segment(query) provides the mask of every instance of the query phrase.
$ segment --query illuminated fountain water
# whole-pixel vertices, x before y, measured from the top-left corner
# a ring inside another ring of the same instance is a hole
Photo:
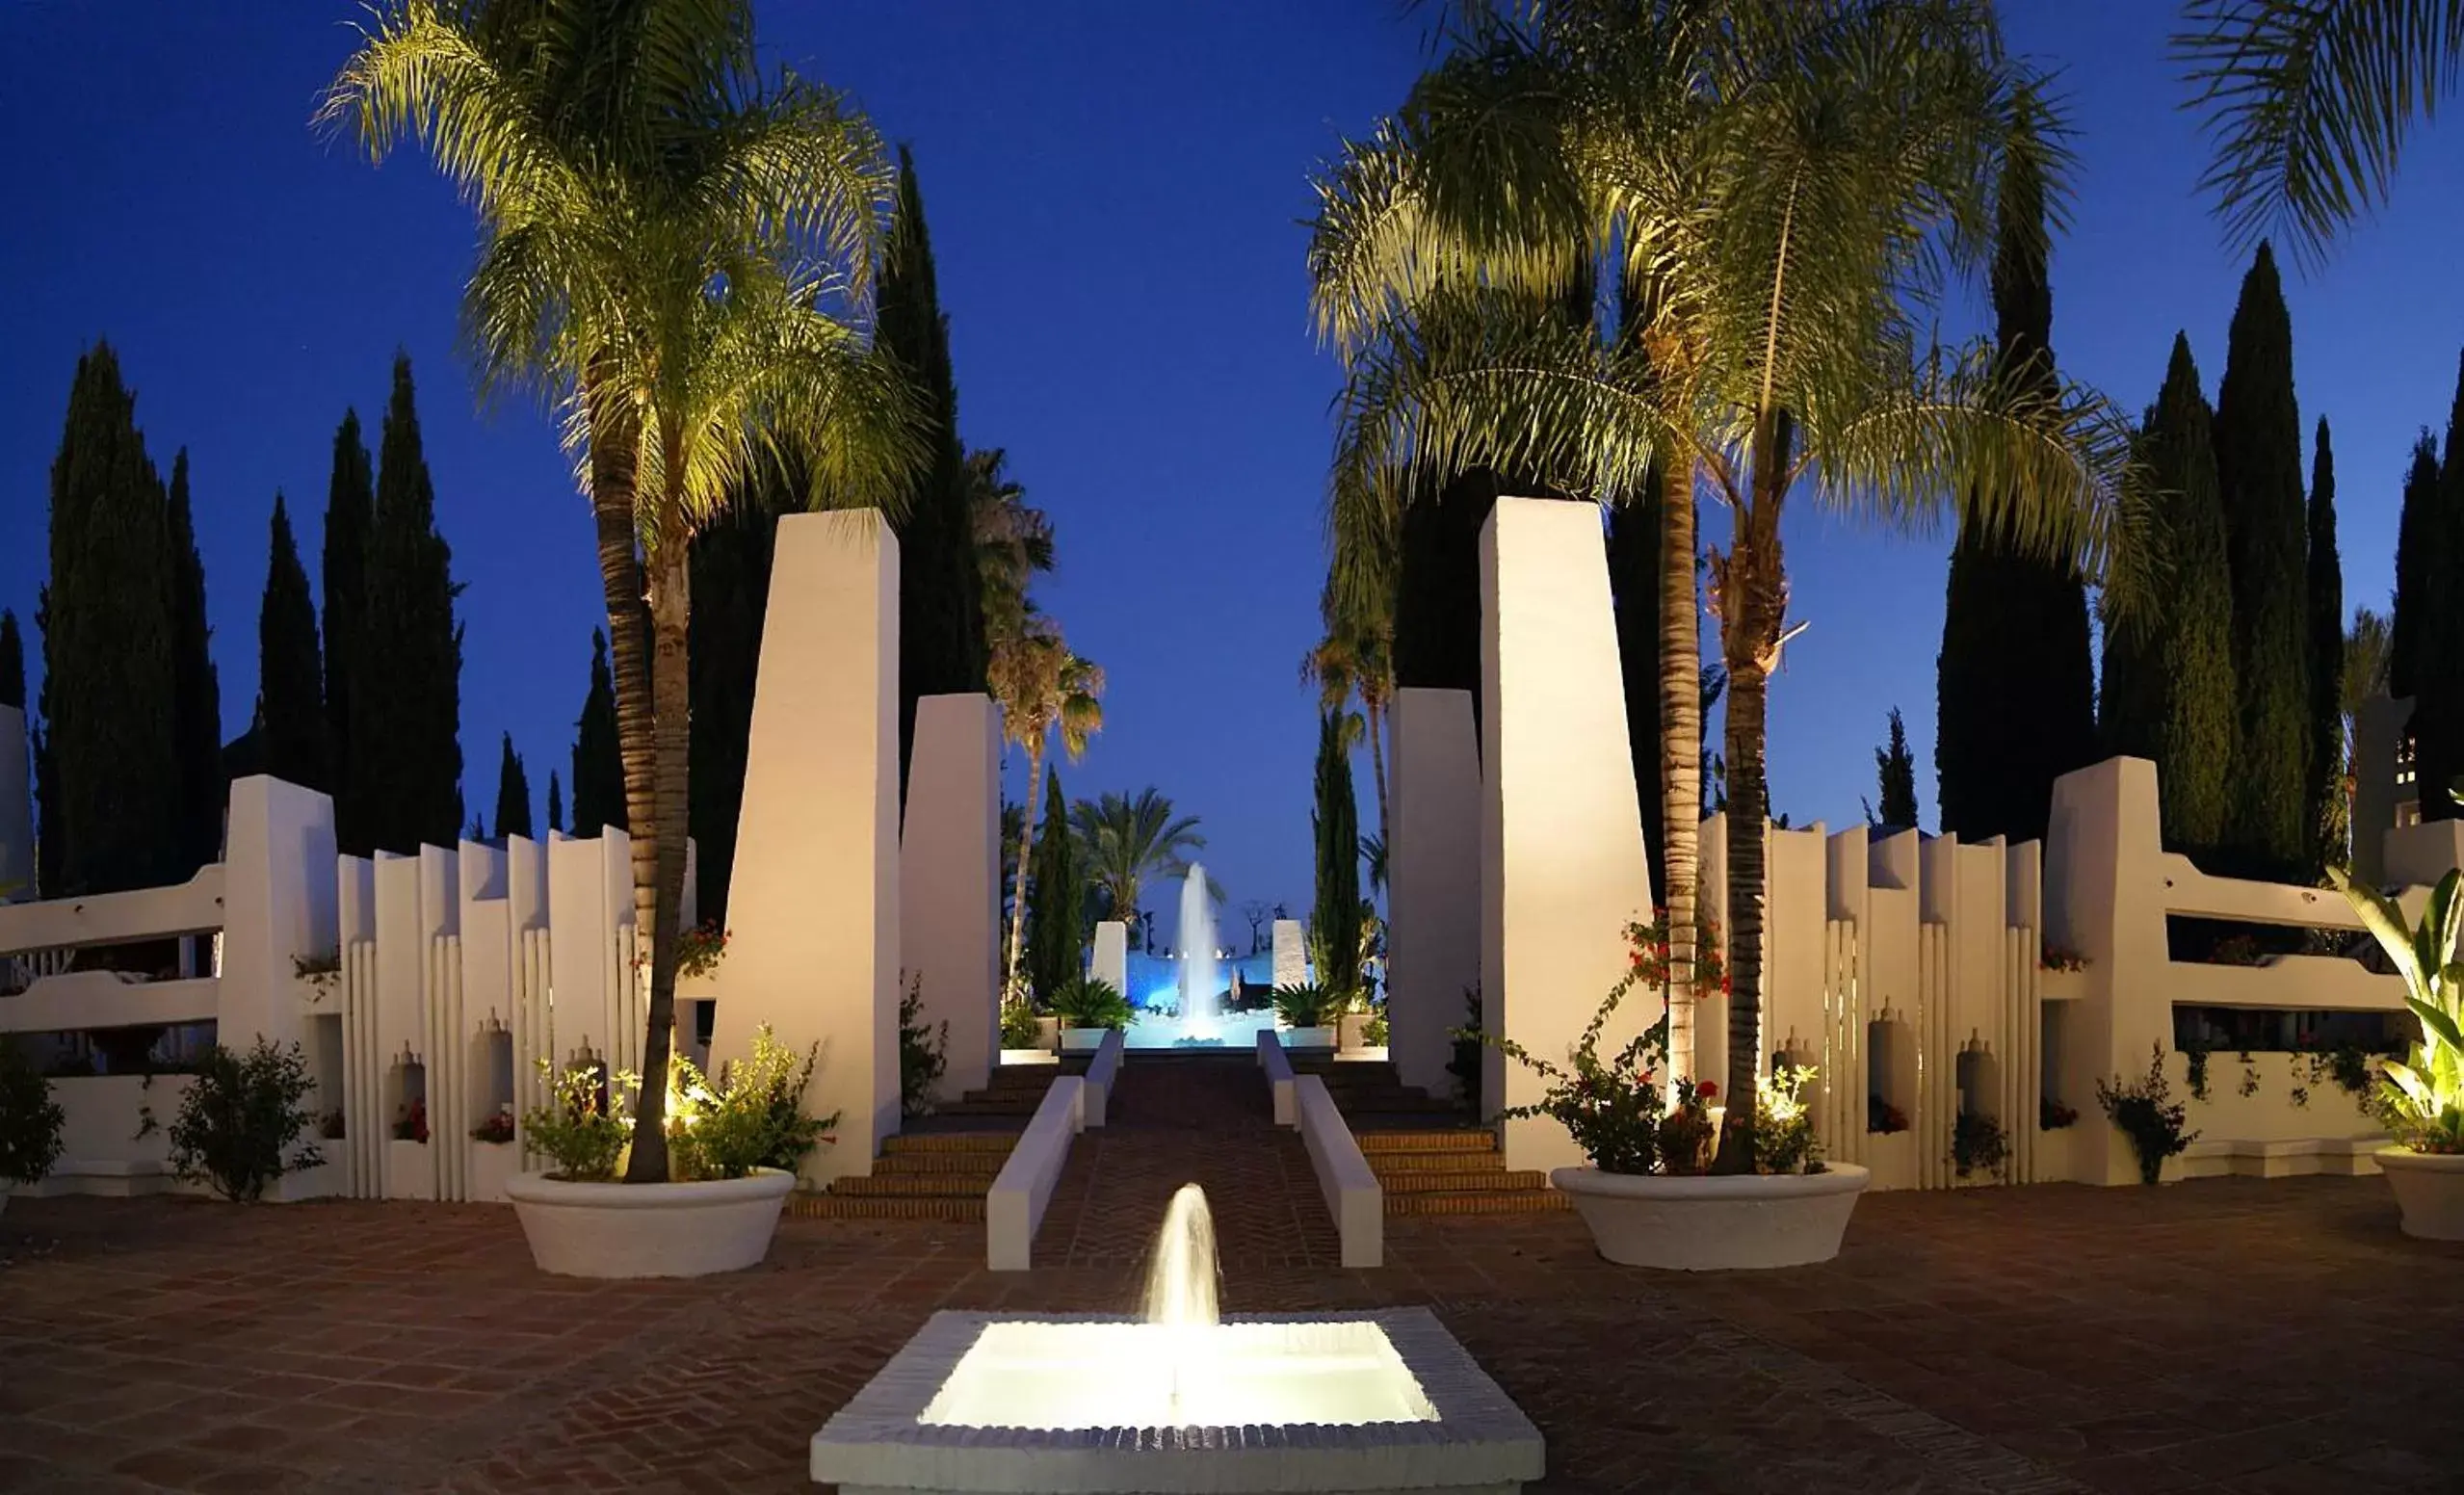
[[[1203,866],[1193,863],[1186,874],[1180,900],[1177,938],[1183,957],[1180,1010],[1183,1026],[1191,1037],[1210,1036],[1217,1018],[1216,1005],[1219,980],[1213,905]]]
[[[1214,1223],[1202,1191],[1187,1184],[1172,1198],[1156,1242],[1140,1317],[1065,1314],[1026,1319],[940,1311],[811,1441],[810,1477],[852,1492],[1172,1492],[1474,1490],[1502,1495],[1543,1474],[1542,1438],[1428,1309],[1222,1319]]]

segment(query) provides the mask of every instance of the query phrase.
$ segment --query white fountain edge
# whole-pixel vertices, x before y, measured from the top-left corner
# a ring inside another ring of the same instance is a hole
[[[1080,1313],[1018,1314],[939,1310],[810,1441],[810,1477],[844,1487],[929,1491],[1055,1489],[1092,1492],[1212,1491],[1226,1488],[1227,1461],[1244,1465],[1242,1488],[1285,1491],[1371,1491],[1389,1488],[1507,1487],[1543,1477],[1546,1456],[1540,1432],[1428,1308],[1354,1312],[1224,1315],[1225,1324],[1376,1324],[1439,1417],[1434,1422],[1150,1429],[1050,1429],[924,1425],[918,1419],[986,1325],[994,1323],[1095,1324],[1142,1322],[1133,1315]]]

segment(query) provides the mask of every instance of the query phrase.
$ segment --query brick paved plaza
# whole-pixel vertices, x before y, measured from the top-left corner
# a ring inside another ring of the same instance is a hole
[[[1135,1302],[1145,1242],[1172,1187],[1195,1178],[1214,1195],[1230,1311],[1429,1303],[1547,1434],[1553,1491],[2448,1491],[2464,1487],[2464,1431],[2452,1392],[2464,1368],[2464,1250],[2406,1241],[2380,1180],[2209,1181],[2154,1191],[2049,1187],[1867,1196],[1838,1262],[1813,1270],[1700,1279],[1617,1270],[1598,1261],[1573,1215],[1389,1220],[1386,1268],[1344,1272],[1298,1143],[1270,1128],[1252,1069],[1132,1062],[1108,1128],[1082,1139],[1026,1275],[986,1273],[980,1225],[789,1219],[762,1269],[687,1284],[599,1284],[540,1276],[503,1207],[338,1203],[244,1210],[187,1198],[15,1200],[0,1218],[0,1482],[5,1491],[800,1491],[807,1438],[934,1308],[1119,1309]]]

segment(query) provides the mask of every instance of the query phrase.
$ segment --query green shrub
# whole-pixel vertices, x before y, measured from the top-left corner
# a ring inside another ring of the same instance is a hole
[[[2398,1143],[2425,1154],[2464,1154],[2464,967],[2456,964],[2456,946],[2464,922],[2464,873],[2450,871],[2432,890],[2417,931],[2406,929],[2399,907],[2377,892],[2353,884],[2339,868],[2329,873],[2404,980],[2407,1004],[2423,1032],[2405,1063],[2390,1059],[2381,1065],[2382,1085],[2379,1111]]]
[[[1278,985],[1271,996],[1277,1018],[1288,1028],[1302,1029],[1324,1027],[1341,1007],[1335,993],[1317,984],[1304,984]]]
[[[284,1173],[319,1166],[325,1160],[313,1142],[300,1142],[299,1138],[318,1121],[303,1102],[317,1088],[299,1044],[276,1047],[261,1036],[245,1055],[218,1045],[205,1058],[179,1106],[170,1129],[171,1166],[183,1179],[205,1182],[225,1199],[250,1203]]]
[[[549,1104],[530,1111],[522,1120],[528,1146],[555,1164],[548,1176],[569,1182],[611,1181],[628,1144],[633,1122],[632,1096],[639,1090],[639,1076],[621,1071],[611,1074],[600,1064],[580,1065],[560,1073],[542,1057],[537,1064],[549,1088]]]
[[[1362,1041],[1364,1046],[1375,1048],[1388,1046],[1391,1035],[1386,1004],[1382,999],[1373,1006],[1369,1019],[1362,1027]]]
[[[806,1113],[803,1100],[818,1061],[818,1042],[800,1058],[775,1040],[767,1024],[755,1031],[750,1055],[724,1066],[714,1088],[687,1062],[674,1062],[680,1077],[668,1133],[672,1174],[679,1179],[741,1178],[760,1167],[794,1173],[839,1121],[838,1114],[817,1119]]]
[[[1030,1049],[1037,1047],[1041,1041],[1040,1029],[1031,1002],[1022,995],[1014,995],[1003,1002],[1001,1009],[1001,1040],[1003,1047],[1010,1049]]]
[[[1120,990],[1102,979],[1081,976],[1062,984],[1053,996],[1053,1009],[1063,1029],[1104,1029],[1126,1030],[1134,1013]]]
[[[1757,1079],[1758,1097],[1751,1143],[1756,1172],[1774,1174],[1823,1171],[1821,1143],[1801,1095],[1802,1088],[1818,1073],[1814,1066],[1780,1066],[1774,1074]]]
[[[51,1096],[49,1082],[14,1043],[0,1036],[0,1180],[31,1185],[45,1178],[61,1155],[65,1112]]]
[[[920,1116],[931,1112],[933,1087],[946,1071],[947,1020],[939,1024],[937,1030],[924,1022],[921,1014],[920,976],[911,979],[900,1005],[900,1045],[902,1108],[904,1116]]]
[[[2143,1184],[2158,1184],[2164,1160],[2185,1150],[2200,1134],[2186,1129],[2188,1108],[2171,1100],[2169,1083],[2163,1072],[2163,1047],[2159,1043],[2154,1046],[2150,1070],[2144,1078],[2128,1082],[2099,1079],[2096,1084],[2097,1100],[2110,1121],[2129,1138],[2136,1154]]]
[[[1455,1078],[1463,1104],[1476,1119],[1481,1115],[1481,1089],[1484,1065],[1482,1033],[1482,1000],[1479,984],[1465,986],[1466,1018],[1462,1027],[1453,1032],[1452,1053],[1447,1065],[1448,1072]]]
[[[1571,1050],[1565,1066],[1533,1056],[1513,1040],[1469,1029],[1457,1032],[1456,1038],[1476,1037],[1549,1082],[1540,1101],[1501,1111],[1504,1118],[1548,1116],[1561,1123],[1594,1167],[1609,1173],[1640,1174],[1652,1172],[1665,1160],[1675,1162],[1680,1171],[1695,1171],[1690,1153],[1673,1159],[1663,1148],[1671,1143],[1707,1154],[1711,1129],[1706,1106],[1716,1093],[1716,1086],[1682,1087],[1679,1112],[1664,1120],[1663,1096],[1646,1063],[1655,1048],[1650,1032],[1638,1036],[1612,1058],[1598,1053],[1603,1029],[1638,978],[1630,974],[1613,986]]]
[[[2004,1129],[1997,1118],[1980,1114],[1961,1114],[1954,1120],[1952,1160],[1957,1176],[1964,1179],[1980,1170],[1997,1178],[2002,1177],[2007,1159],[2007,1142]]]

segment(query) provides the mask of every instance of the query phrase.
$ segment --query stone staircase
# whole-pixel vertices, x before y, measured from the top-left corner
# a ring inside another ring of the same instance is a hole
[[[1417,1088],[1403,1085],[1391,1062],[1343,1060],[1312,1055],[1294,1061],[1295,1071],[1322,1077],[1382,1188],[1386,1215],[1451,1216],[1536,1213],[1569,1210],[1569,1200],[1549,1186],[1543,1171],[1507,1169],[1491,1129],[1466,1124],[1461,1111]]]
[[[828,1219],[873,1219],[981,1221],[984,1219],[984,1196],[1017,1140],[1013,1133],[950,1131],[897,1135],[886,1139],[871,1175],[840,1177],[826,1192],[792,1195],[789,1214]]]
[[[966,1091],[959,1100],[938,1104],[933,1113],[934,1117],[1015,1117],[1021,1125],[1032,1116],[1057,1076],[1085,1073],[1086,1060],[1078,1058],[1056,1064],[995,1065],[986,1088]]]

